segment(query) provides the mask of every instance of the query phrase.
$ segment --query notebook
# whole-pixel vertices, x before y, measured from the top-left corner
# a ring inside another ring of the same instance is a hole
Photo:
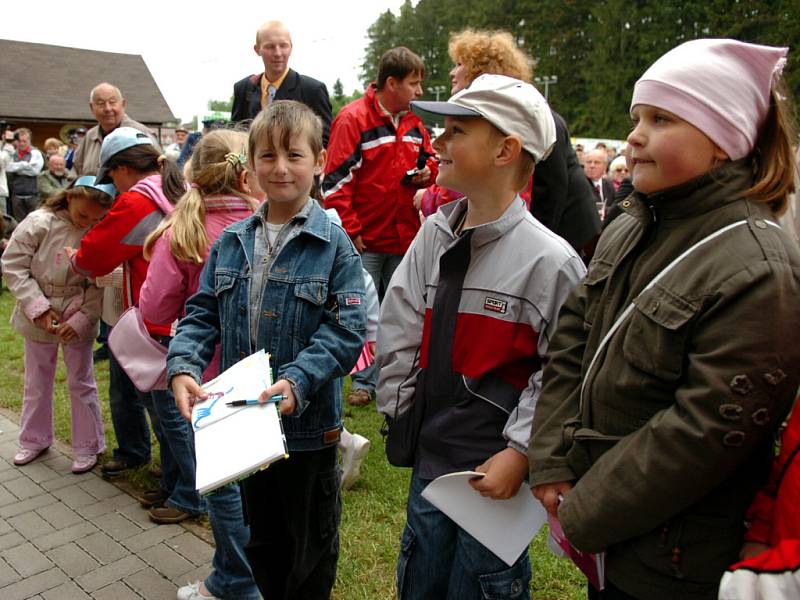
[[[598,591],[604,591],[606,581],[605,564],[605,552],[596,553],[585,553],[572,546],[564,533],[562,528],[558,519],[549,514],[547,516],[550,535],[566,556],[570,558],[574,563],[584,574],[592,586]]]
[[[206,494],[231,482],[242,479],[275,461],[289,456],[277,405],[272,403],[234,407],[230,407],[225,404],[234,400],[256,399],[271,383],[271,374],[268,355],[262,350],[243,359],[211,381],[202,386],[209,395],[208,399],[194,404],[191,422],[195,435],[196,471],[196,489],[202,494]]]

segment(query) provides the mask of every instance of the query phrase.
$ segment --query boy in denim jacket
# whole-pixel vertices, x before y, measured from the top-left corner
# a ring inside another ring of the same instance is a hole
[[[251,536],[245,550],[264,599],[328,599],[335,580],[340,509],[337,445],[342,427],[340,378],[351,371],[363,346],[366,324],[364,290],[360,258],[342,227],[333,224],[323,210],[309,195],[315,177],[321,173],[325,162],[320,121],[305,105],[292,101],[277,101],[261,112],[252,124],[248,144],[250,166],[270,199],[253,216],[226,228],[212,247],[196,294],[186,303],[186,315],[179,325],[168,354],[168,377],[182,413],[188,417],[194,399],[205,397],[198,383],[219,339],[221,348],[221,371],[261,348],[270,353],[276,382],[261,394],[262,401],[281,393],[285,398],[279,405],[290,456],[242,481],[243,502]]]
[[[448,473],[471,470],[484,474],[470,482],[476,494],[503,500],[518,493],[528,470],[526,453],[535,403],[541,387],[541,364],[562,302],[585,273],[583,263],[566,241],[556,236],[531,216],[519,194],[531,176],[534,164],[548,155],[556,138],[554,121],[545,100],[532,85],[502,75],[484,75],[446,102],[412,102],[412,110],[445,115],[445,130],[433,144],[441,159],[437,184],[461,192],[466,197],[443,206],[426,221],[394,275],[384,298],[378,336],[378,362],[381,369],[377,394],[378,410],[387,416],[391,435],[392,422],[408,410],[421,420],[408,499],[407,518],[397,565],[397,587],[400,600],[440,598],[527,598],[531,571],[526,551],[509,567],[420,495],[431,480]]]

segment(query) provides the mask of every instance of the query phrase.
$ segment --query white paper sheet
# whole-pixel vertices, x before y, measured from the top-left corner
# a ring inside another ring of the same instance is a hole
[[[496,500],[484,497],[469,485],[469,480],[483,475],[476,472],[469,471],[448,474],[435,479],[422,491],[422,496],[444,513],[511,567],[527,547],[546,521],[546,512],[540,503],[533,497],[528,486],[524,482],[516,495],[507,500]]]
[[[256,399],[271,383],[268,355],[262,350],[243,359],[202,388],[212,396],[209,400],[195,404],[192,413],[192,425],[195,432],[196,474],[196,488],[203,495],[226,484],[242,478],[287,455],[286,444],[277,407],[274,403],[248,406],[228,407],[226,403],[235,400]]]

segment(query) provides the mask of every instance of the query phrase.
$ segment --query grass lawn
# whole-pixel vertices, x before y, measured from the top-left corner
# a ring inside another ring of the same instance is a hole
[[[345,407],[345,424],[349,430],[368,437],[372,442],[372,449],[362,468],[361,478],[352,490],[343,493],[343,512],[341,526],[341,549],[337,582],[334,592],[336,600],[380,600],[394,598],[394,569],[405,512],[405,502],[410,470],[390,467],[386,460],[379,430],[382,419],[372,405],[364,408]],[[543,530],[530,546],[530,555],[533,566],[532,596],[544,600],[560,600],[586,598],[585,580],[570,561],[555,558],[547,548]],[[3,352],[3,368],[0,372],[0,406],[20,413],[23,382],[23,340],[8,324],[14,300],[5,288],[0,296],[0,346]],[[56,436],[65,443],[70,443],[70,413],[63,362],[57,370],[55,393],[55,420]],[[106,432],[107,445],[110,450],[116,445],[108,409],[108,362],[101,362],[96,371]],[[132,485],[143,487],[152,484],[144,467],[130,476]]]

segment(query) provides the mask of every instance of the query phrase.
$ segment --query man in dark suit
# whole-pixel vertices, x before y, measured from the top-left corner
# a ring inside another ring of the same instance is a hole
[[[603,215],[608,208],[613,205],[614,196],[616,191],[611,180],[606,177],[606,173],[608,164],[606,151],[601,148],[597,148],[584,155],[584,171],[586,176],[590,183],[595,194],[596,202],[602,202],[604,206]]]
[[[277,21],[271,21],[262,25],[257,32],[254,50],[262,59],[264,64],[264,72],[246,77],[234,84],[234,96],[231,119],[235,122],[251,120],[266,106],[274,100],[295,100],[306,104],[321,118],[323,125],[323,143],[327,147],[332,115],[331,105],[327,89],[324,83],[288,68],[288,62],[292,49],[292,43],[290,33],[283,24]]]

